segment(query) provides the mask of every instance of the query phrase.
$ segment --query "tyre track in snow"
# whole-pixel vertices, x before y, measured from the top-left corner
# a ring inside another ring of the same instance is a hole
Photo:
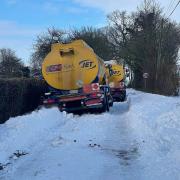
[[[166,164],[165,158],[169,158],[170,155],[163,157],[164,154],[162,150],[164,147],[164,143],[159,144],[158,138],[154,134],[157,129],[156,119],[159,118],[159,113],[168,111],[167,102],[174,103],[171,98],[162,97],[138,92],[131,89],[128,94],[131,99],[130,107],[127,103],[115,103],[109,113],[97,114],[86,114],[81,116],[69,114],[61,113],[56,109],[48,110],[40,110],[41,114],[38,118],[34,117],[40,112],[25,117],[22,121],[15,122],[16,130],[14,133],[9,132],[9,135],[13,135],[14,139],[18,138],[16,131],[20,133],[22,127],[28,127],[33,125],[35,129],[34,134],[29,133],[27,137],[22,137],[23,143],[26,139],[31,142],[23,145],[14,146],[14,151],[18,147],[24,148],[28,150],[29,154],[14,161],[4,172],[0,179],[7,180],[14,180],[14,177],[19,180],[44,180],[48,179],[59,180],[88,180],[92,179],[99,180],[142,180],[146,179],[151,180],[164,178],[168,180],[173,174],[174,180],[178,179],[179,161],[174,165],[172,171]],[[166,161],[172,165],[173,158],[171,157]],[[163,101],[159,106],[159,98]],[[161,107],[167,107],[162,112]],[[31,124],[32,118],[36,119]],[[28,130],[33,132],[33,127]],[[152,112],[155,116],[149,116]],[[13,123],[9,125],[13,128]],[[9,154],[13,152],[13,147]],[[29,118],[28,122],[24,120]],[[7,139],[10,143],[12,141]],[[39,126],[40,123],[43,127]]]
[[[75,163],[73,167],[77,167],[76,163],[80,163],[81,159],[84,168],[84,172],[89,170],[88,165],[92,169],[90,173],[94,179],[98,179],[97,173],[100,174],[104,172],[104,168],[109,168],[109,164],[106,160],[105,156],[110,156],[107,158],[113,158],[117,159],[118,153],[113,147],[105,146],[112,140],[108,137],[111,130],[119,128],[114,126],[110,127],[112,123],[111,121],[118,120],[119,113],[121,114],[129,109],[126,103],[120,105],[125,109],[118,112],[120,104],[118,102],[109,113],[106,113],[97,115],[91,114],[80,116],[70,114],[66,115],[62,115],[66,122],[60,125],[55,125],[48,130],[48,133],[45,133],[47,137],[44,137],[41,133],[37,140],[40,142],[35,142],[29,150],[29,155],[12,163],[2,178],[10,180],[15,177],[19,177],[21,179],[45,179],[52,178],[52,174],[55,174],[55,179],[61,177],[64,179],[74,179],[74,170],[71,175],[67,177],[69,173],[65,174],[57,173],[58,172],[57,168],[62,170],[64,172],[70,168],[71,170],[73,169],[72,164]],[[92,161],[88,162],[85,157],[87,152],[89,152],[91,157],[88,158],[96,157],[100,159],[100,167],[103,169],[98,172],[95,171],[93,161],[96,162],[96,158]],[[84,174],[76,169],[75,171],[79,172],[77,175],[77,179],[85,179],[89,179],[86,177],[87,173]],[[63,157],[67,157],[67,159],[59,158],[63,153]],[[47,164],[51,162],[52,164],[50,169]],[[78,157],[80,151],[84,156]],[[113,142],[114,144],[118,142],[117,140]],[[67,164],[68,165],[63,168],[62,166]],[[93,175],[94,170],[96,173]],[[63,159],[63,163],[60,161]],[[72,160],[74,162],[71,164]],[[102,163],[105,161],[107,163]],[[76,153],[74,152],[79,151]]]

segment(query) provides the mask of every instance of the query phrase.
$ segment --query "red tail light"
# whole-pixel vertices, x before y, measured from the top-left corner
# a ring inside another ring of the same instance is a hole
[[[46,104],[51,104],[55,103],[55,100],[53,99],[46,99],[48,100],[44,100],[43,103]]]
[[[94,93],[90,95],[92,98],[96,98],[98,96],[96,95],[98,94]]]
[[[92,93],[90,96],[93,98],[98,98],[102,96],[102,94],[100,93]]]

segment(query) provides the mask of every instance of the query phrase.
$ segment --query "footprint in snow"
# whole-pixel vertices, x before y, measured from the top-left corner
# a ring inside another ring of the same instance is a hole
[[[12,160],[16,160],[22,156],[24,156],[28,154],[30,154],[24,151],[17,150],[17,151],[13,153],[14,154],[10,156],[8,161],[10,162],[4,163],[5,164],[0,163],[0,171],[4,170],[7,166],[13,163]]]
[[[90,144],[87,146],[92,147],[101,147],[101,145],[97,144]]]
[[[54,147],[56,147],[65,143],[65,140],[61,137],[59,137],[55,139],[51,142],[51,145]]]

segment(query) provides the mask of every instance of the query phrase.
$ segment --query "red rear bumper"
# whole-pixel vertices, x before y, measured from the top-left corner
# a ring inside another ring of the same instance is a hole
[[[81,100],[86,98],[86,96],[82,95],[83,96],[79,95],[81,96],[72,96],[68,97],[67,95],[67,97],[63,97],[59,99],[59,102],[67,102],[74,101]]]
[[[87,94],[89,95],[83,95],[67,97],[63,97],[59,99],[59,107],[61,111],[72,111],[85,109],[98,108],[103,106],[103,98],[96,96],[94,96],[94,93],[92,98],[91,94]]]

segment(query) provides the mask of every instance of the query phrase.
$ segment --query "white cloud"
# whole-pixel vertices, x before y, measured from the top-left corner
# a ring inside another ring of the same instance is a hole
[[[121,10],[131,11],[135,11],[138,6],[144,1],[142,0],[72,0],[75,2],[81,5],[81,6],[97,8],[105,12],[105,13],[109,13],[116,9]],[[158,0],[159,3],[166,13],[166,16],[168,16],[175,6],[178,1],[174,1],[174,4],[170,4],[171,1],[169,0]],[[180,21],[180,6],[178,6],[176,10],[171,17],[173,19]],[[170,7],[169,9],[169,5],[171,5]]]
[[[87,13],[88,11],[88,9],[79,8],[75,7],[67,7],[69,8],[65,8],[65,11],[68,13],[76,14]]]
[[[67,6],[69,7],[64,6],[64,4],[63,0],[56,0],[58,1],[44,2],[43,6],[42,4],[43,9],[47,12],[45,13],[52,14],[57,14],[63,12],[73,14],[78,14],[87,13],[88,11],[88,9],[81,8],[72,6]]]
[[[101,9],[102,10],[107,13],[112,11],[116,9],[125,10],[125,9],[130,11],[136,8],[140,1],[138,0],[130,0],[132,1],[124,0],[73,0],[76,2],[84,6],[87,6]]]

